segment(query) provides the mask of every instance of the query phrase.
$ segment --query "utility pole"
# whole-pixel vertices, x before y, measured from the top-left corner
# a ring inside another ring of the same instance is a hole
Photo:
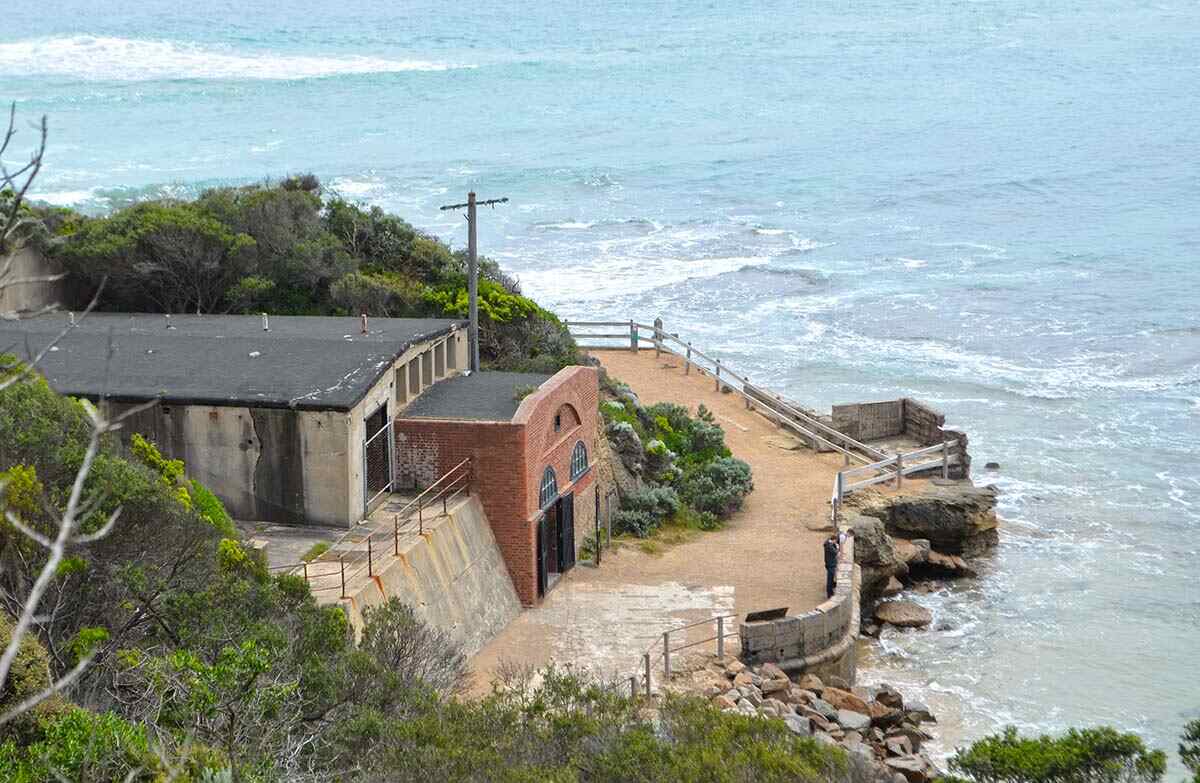
[[[476,206],[491,206],[508,202],[508,197],[480,201],[476,201],[476,194],[471,190],[466,203],[441,206],[441,211],[466,208],[468,227],[468,292],[469,314],[469,369],[473,372],[479,371],[478,295],[478,274],[476,218]]]

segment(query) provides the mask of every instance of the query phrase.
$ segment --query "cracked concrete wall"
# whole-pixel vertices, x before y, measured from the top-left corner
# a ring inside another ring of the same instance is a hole
[[[62,301],[64,290],[63,280],[56,281],[18,283],[10,284],[0,291],[0,313],[23,313],[36,311]],[[19,280],[58,274],[63,271],[60,264],[43,256],[38,250],[28,247],[15,252],[10,270],[11,280]]]
[[[347,526],[357,520],[348,516],[350,493],[345,470],[349,441],[347,414],[338,412],[193,405],[160,404],[135,414],[122,430],[126,439],[136,432],[153,441],[167,457],[184,460],[188,475],[198,479],[219,496],[232,516],[240,519]],[[116,414],[132,406],[113,404]]]

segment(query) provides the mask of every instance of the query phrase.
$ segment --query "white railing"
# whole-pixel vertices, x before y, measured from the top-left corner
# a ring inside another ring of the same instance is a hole
[[[728,389],[744,398],[747,409],[756,409],[781,426],[799,435],[815,447],[819,445],[843,454],[847,466],[853,460],[870,465],[889,456],[879,449],[860,442],[831,427],[775,395],[770,395],[716,357],[711,356],[675,334],[664,331],[660,319],[653,325],[631,321],[563,321],[575,340],[602,339],[628,341],[628,349],[635,352],[645,345],[654,349],[657,356],[664,352],[683,359],[685,376],[695,368],[699,373],[713,377],[717,390]],[[578,332],[580,328],[605,328],[622,327],[625,331],[618,333]],[[608,345],[580,344],[585,348],[613,348],[618,346]]]
[[[902,485],[903,477],[917,473],[923,473],[940,467],[942,478],[949,478],[949,466],[958,464],[959,458],[955,450],[958,440],[946,440],[939,444],[896,455],[874,463],[848,468],[838,472],[834,478],[831,500],[831,516],[836,528],[840,510],[846,496],[856,490],[887,482],[894,482],[898,490]],[[847,478],[869,473],[866,478],[851,482]],[[939,455],[933,459],[924,459],[934,455]]]

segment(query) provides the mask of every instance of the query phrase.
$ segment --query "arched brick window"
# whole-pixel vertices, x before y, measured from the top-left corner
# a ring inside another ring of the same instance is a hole
[[[571,480],[577,479],[587,471],[588,467],[588,457],[586,447],[582,440],[576,443],[571,456],[570,471]]]
[[[547,467],[543,475],[539,492],[539,507],[543,508],[553,502],[558,495],[556,475],[552,467]]]

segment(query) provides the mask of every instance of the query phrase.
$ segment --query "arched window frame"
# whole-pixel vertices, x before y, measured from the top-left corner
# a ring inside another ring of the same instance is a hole
[[[544,471],[539,491],[539,508],[544,508],[554,501],[558,497],[558,492],[556,475],[552,467],[548,466]]]
[[[572,482],[586,473],[589,467],[587,448],[584,442],[581,440],[575,444],[571,457],[570,466],[570,475]]]

